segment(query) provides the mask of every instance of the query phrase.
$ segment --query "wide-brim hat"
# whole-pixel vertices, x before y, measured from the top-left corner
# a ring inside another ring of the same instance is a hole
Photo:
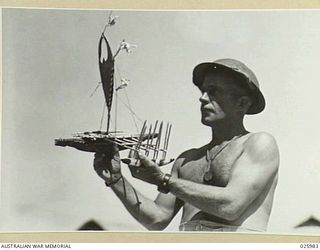
[[[193,83],[200,88],[203,82],[204,78],[208,71],[212,72],[222,70],[226,72],[235,73],[239,74],[246,81],[242,81],[249,87],[250,91],[250,96],[252,99],[252,104],[246,113],[249,114],[255,114],[259,113],[263,111],[265,107],[265,99],[260,89],[258,80],[254,73],[243,63],[237,60],[233,59],[220,59],[213,62],[205,62],[198,65],[194,68],[193,73]]]

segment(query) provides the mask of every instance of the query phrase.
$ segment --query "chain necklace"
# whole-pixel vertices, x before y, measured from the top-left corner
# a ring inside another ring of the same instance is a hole
[[[213,177],[213,173],[211,167],[212,162],[216,159],[216,158],[229,144],[242,136],[242,134],[239,135],[234,137],[228,142],[219,149],[217,153],[216,153],[212,156],[209,149],[207,149],[206,154],[206,159],[208,163],[206,171],[203,177],[203,179],[204,183],[208,183],[208,182],[212,181]]]

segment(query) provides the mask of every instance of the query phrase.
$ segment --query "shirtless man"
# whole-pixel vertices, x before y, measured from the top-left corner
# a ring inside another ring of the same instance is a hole
[[[201,90],[201,120],[204,125],[211,127],[212,131],[212,137],[209,143],[199,148],[189,150],[181,154],[174,163],[171,174],[164,174],[156,164],[143,155],[139,155],[141,164],[137,167],[136,160],[128,159],[122,161],[129,165],[133,176],[144,181],[158,186],[159,194],[154,201],[148,199],[138,192],[134,188],[121,174],[120,159],[117,150],[110,154],[96,154],[94,164],[97,173],[120,199],[131,215],[149,230],[163,230],[182,207],[183,213],[180,227],[180,231],[266,231],[272,207],[274,193],[277,182],[279,161],[279,154],[277,145],[274,139],[270,134],[263,132],[252,133],[247,131],[243,124],[244,114],[255,114],[261,112],[265,106],[264,97],[260,91],[257,79],[252,71],[241,62],[231,59],[222,59],[211,63],[203,63],[196,66],[193,72],[193,82]]]

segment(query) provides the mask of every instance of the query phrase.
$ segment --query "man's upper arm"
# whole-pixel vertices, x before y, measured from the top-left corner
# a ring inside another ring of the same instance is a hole
[[[270,182],[272,182],[278,170],[279,162],[279,154],[277,145],[273,137],[266,133],[258,133],[250,136],[244,146],[244,151],[240,158],[237,161],[233,169],[230,180],[226,188],[227,188],[231,196],[231,200],[233,200],[234,204],[239,210],[244,211],[251,203],[254,200],[262,193]]]

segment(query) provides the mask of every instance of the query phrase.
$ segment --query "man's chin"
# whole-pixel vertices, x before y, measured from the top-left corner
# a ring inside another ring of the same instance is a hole
[[[214,123],[214,121],[203,118],[202,117],[201,122],[202,124],[206,126],[212,126]]]
[[[210,116],[212,117],[202,117],[201,119],[201,123],[206,126],[212,127],[218,124],[226,118],[215,116],[216,117]]]

